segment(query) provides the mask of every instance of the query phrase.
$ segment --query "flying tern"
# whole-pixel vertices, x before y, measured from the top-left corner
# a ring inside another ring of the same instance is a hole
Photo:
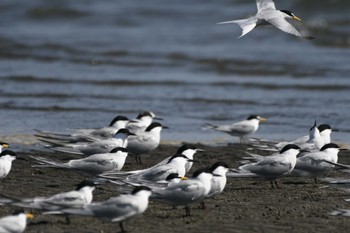
[[[277,10],[273,1],[271,0],[256,0],[257,7],[257,11],[256,15],[246,19],[235,20],[217,23],[220,24],[224,24],[235,23],[239,25],[242,29],[242,33],[239,37],[242,37],[254,29],[255,27],[263,25],[272,25],[285,32],[296,36],[301,37],[308,39],[313,39],[313,36],[304,35],[293,26],[288,20],[295,20],[301,22],[301,19],[288,10]]]
[[[240,142],[243,143],[244,141],[244,137],[254,133],[258,130],[259,126],[259,123],[265,122],[267,120],[266,119],[260,116],[254,115],[250,115],[247,119],[230,125],[220,125],[206,124],[207,128],[209,128],[213,129],[217,131],[224,132],[229,134],[232,136],[236,136],[240,138]]]

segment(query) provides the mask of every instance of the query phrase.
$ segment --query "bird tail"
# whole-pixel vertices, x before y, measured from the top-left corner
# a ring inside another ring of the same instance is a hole
[[[211,124],[212,123],[205,123],[204,126],[203,130],[204,128],[204,130],[211,129],[215,129],[219,127],[219,126]]]
[[[31,166],[34,167],[48,167],[65,168],[70,168],[65,164],[64,164],[48,160],[47,159],[42,157],[30,156],[30,157],[38,162],[39,162],[39,164],[33,165]]]
[[[82,152],[74,148],[60,147],[52,147],[54,148],[50,148],[53,150],[64,153],[79,155],[85,155]]]
[[[257,177],[257,175],[255,174],[244,170],[230,169],[230,171],[225,175],[228,177],[244,178]]]
[[[242,34],[237,38],[240,38],[247,34],[248,33],[255,28],[257,24],[257,20],[253,18],[249,18],[247,19],[235,20],[222,22],[216,23],[219,24],[228,24],[235,23],[239,25],[242,29]]]

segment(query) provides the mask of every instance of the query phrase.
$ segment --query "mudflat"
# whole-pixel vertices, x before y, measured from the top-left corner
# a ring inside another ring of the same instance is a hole
[[[347,232],[350,228],[350,218],[328,215],[331,211],[337,208],[350,208],[350,203],[345,201],[350,194],[338,188],[344,186],[331,186],[327,183],[315,183],[311,178],[288,176],[278,180],[280,189],[272,189],[269,182],[250,178],[228,178],[228,183],[223,193],[213,199],[206,200],[206,209],[201,209],[199,204],[191,205],[191,217],[184,217],[185,212],[182,207],[174,208],[151,201],[147,211],[141,216],[128,220],[123,224],[127,232],[254,232]],[[16,160],[10,173],[5,179],[1,180],[0,192],[6,195],[20,198],[52,195],[61,192],[71,190],[85,178],[72,171],[49,168],[32,168],[28,161]],[[95,218],[72,216],[71,223],[67,225],[63,216],[42,215],[39,210],[29,210],[35,214],[35,218],[30,220],[26,232],[120,232],[118,224],[105,222]],[[194,158],[200,162],[194,164],[189,175],[197,168],[210,165],[217,161],[224,161],[234,168],[238,168],[238,162],[245,154],[247,146],[236,144],[225,146],[213,146],[197,145],[197,147],[206,150],[197,154]],[[175,153],[178,147],[174,145],[162,145],[148,157],[143,158],[144,165],[137,165],[133,157],[129,156],[123,170],[134,170],[148,167]],[[24,152],[16,151],[21,157],[34,156],[41,156],[59,161],[65,161],[79,157],[77,156],[37,149],[31,149]],[[98,186],[94,192],[94,201],[102,201],[120,194],[120,186],[108,184]],[[339,155],[339,162],[350,165],[350,153],[341,151]],[[16,207],[6,206],[0,206],[0,216],[10,215]],[[336,177],[346,177],[348,174],[333,170],[329,176]],[[270,153],[257,150],[252,150],[266,156]]]

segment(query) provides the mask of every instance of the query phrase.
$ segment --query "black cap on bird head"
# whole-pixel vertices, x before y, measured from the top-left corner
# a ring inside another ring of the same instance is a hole
[[[250,115],[247,119],[247,120],[258,119],[259,119],[259,116],[257,115]]]
[[[320,150],[320,151],[324,151],[324,150],[332,148],[336,149],[340,149],[340,148],[337,144],[333,143],[327,143],[329,144],[325,144]]]
[[[322,124],[318,126],[319,131],[321,132],[328,129],[331,130],[332,130],[331,126],[327,124]]]
[[[128,153],[128,150],[126,148],[122,147],[115,147],[117,148],[113,148],[109,153],[116,153],[120,151],[123,152]]]
[[[110,123],[109,126],[113,126],[117,121],[128,121],[129,119],[125,116],[120,115],[116,116]]]
[[[145,130],[147,132],[149,132],[153,129],[159,127],[161,127],[165,129],[169,127],[164,126],[158,122],[154,122],[150,124]]]
[[[155,118],[155,114],[149,111],[146,111],[139,113],[139,115],[135,118],[140,119],[143,117],[148,116],[153,118],[154,116]]]
[[[9,155],[12,156],[16,157],[17,156],[16,153],[10,150],[4,150],[0,153],[0,157],[3,156]]]
[[[177,154],[181,154],[185,151],[190,149],[195,150],[197,149],[195,146],[187,144],[182,145],[177,151]]]
[[[178,173],[172,173],[168,175],[165,180],[167,181],[171,181],[173,179],[177,178],[181,178]]]
[[[224,162],[220,161],[219,161],[215,163],[210,167],[210,171],[212,172],[217,168],[221,166],[225,168],[229,168],[228,164]]]
[[[198,177],[200,174],[205,173],[211,174],[211,169],[207,167],[203,168],[201,168],[196,170],[193,174],[192,177]]]
[[[82,188],[87,186],[91,187],[95,187],[96,186],[93,182],[88,180],[85,180],[81,182],[76,186],[76,190],[80,190]]]
[[[279,153],[281,154],[291,149],[300,150],[302,149],[298,146],[294,144],[289,144],[285,146],[284,146],[280,152]]]
[[[144,186],[137,186],[139,187],[135,187],[132,191],[131,194],[133,194],[133,195],[141,191],[152,191],[151,188]]]
[[[182,154],[176,154],[172,156],[171,156],[167,163],[169,163],[173,160],[177,158],[183,158],[187,160],[189,160],[188,157]]]

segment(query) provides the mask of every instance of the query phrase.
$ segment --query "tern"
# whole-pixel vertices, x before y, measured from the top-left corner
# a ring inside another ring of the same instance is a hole
[[[123,225],[123,221],[130,218],[141,214],[147,209],[149,202],[149,198],[152,193],[150,188],[144,186],[140,186],[134,188],[130,194],[126,194],[111,198],[109,200],[102,202],[98,202],[85,205],[81,208],[63,208],[58,211],[54,211],[44,212],[44,214],[65,214],[76,215],[89,216],[104,219],[111,222],[119,222],[120,227],[122,232],[125,232]]]
[[[191,168],[193,164],[194,155],[198,152],[202,152],[205,150],[197,148],[195,146],[187,144],[184,144],[178,149],[176,154],[182,154],[186,156],[190,161],[187,162],[185,166],[185,173],[187,173]],[[168,157],[162,161],[154,166],[154,167],[160,165],[168,163],[168,162],[171,157]]]
[[[131,132],[135,133],[139,133],[145,131],[147,127],[151,124],[153,120],[162,120],[162,118],[156,117],[156,115],[152,112],[148,111],[144,111],[139,114],[136,119],[132,120],[131,120],[126,124],[126,128],[130,130]]]
[[[220,125],[206,124],[207,128],[209,128],[213,129],[217,131],[224,132],[229,134],[232,136],[236,136],[240,138],[240,142],[243,143],[244,141],[244,137],[251,134],[255,133],[258,129],[259,127],[259,123],[262,123],[266,121],[266,119],[260,116],[256,115],[250,115],[247,119],[230,125]]]
[[[317,176],[328,174],[334,167],[334,165],[329,163],[337,163],[338,159],[338,152],[342,149],[336,144],[332,143],[328,143],[321,148],[318,152],[309,153],[297,159],[296,165],[293,172],[300,176],[304,176],[313,177],[317,184]]]
[[[20,233],[24,232],[27,225],[27,218],[31,218],[35,217],[33,215],[29,213],[25,213],[24,211],[16,211],[13,215],[0,218],[0,232],[3,233]]]
[[[293,14],[290,10],[276,10],[275,3],[271,0],[256,0],[257,7],[257,11],[256,15],[246,19],[235,20],[231,21],[221,22],[217,24],[224,24],[235,23],[239,25],[242,29],[242,34],[238,38],[242,37],[251,31],[257,26],[266,25],[272,25],[285,32],[296,36],[301,37],[308,39],[314,39],[310,36],[305,36],[292,25],[288,20],[295,20],[301,22],[301,19]]]
[[[159,146],[161,136],[160,134],[162,129],[166,129],[169,127],[164,126],[157,122],[153,122],[146,128],[144,132],[140,132],[135,135],[133,135],[129,136],[127,140],[128,140],[127,148],[129,152],[135,155],[136,155],[136,162],[140,164],[142,164],[141,158],[140,156],[144,154],[148,154]]]
[[[89,177],[94,177],[105,173],[119,171],[123,168],[126,158],[128,154],[128,150],[122,147],[117,147],[113,149],[108,153],[98,154],[91,155],[85,158],[71,160],[65,163],[61,163],[53,161],[47,160],[46,158],[30,156],[30,157],[41,163],[37,165],[33,165],[33,167],[50,167],[67,169],[78,172],[84,176]]]
[[[6,204],[26,208],[34,209],[47,210],[51,211],[61,209],[62,207],[69,208],[80,208],[87,204],[91,204],[93,197],[93,193],[92,193],[95,188],[95,185],[92,181],[85,180],[77,185],[76,190],[56,194],[51,196],[45,197],[23,198],[22,199],[10,197],[3,194],[0,194],[3,198],[0,198],[0,204]],[[66,221],[68,225],[70,221],[69,216],[66,216]]]
[[[182,154],[175,154],[170,158],[166,164],[159,164],[158,166],[154,166],[150,168],[141,170],[131,171],[123,173],[116,173],[116,176],[110,176],[114,173],[109,174],[101,175],[101,178],[111,179],[124,181],[131,184],[135,185],[140,184],[151,181],[151,182],[164,181],[169,175],[173,173],[177,173],[180,177],[184,177],[186,171],[185,166],[188,161],[192,161]]]
[[[290,174],[293,170],[296,164],[297,156],[301,149],[297,145],[293,144],[287,144],[279,153],[268,156],[260,156],[253,158],[258,161],[251,163],[249,163],[239,167],[239,170],[231,170],[234,171],[227,174],[228,177],[261,177],[268,180],[271,180],[271,185],[274,189],[273,180],[278,189],[278,185],[276,179],[283,176]]]
[[[153,189],[153,193],[151,199],[164,204],[172,206],[185,206],[185,216],[190,216],[190,209],[189,205],[194,204],[192,203],[200,202],[205,199],[210,191],[211,187],[211,181],[212,175],[210,170],[206,168],[195,171],[192,177],[188,179],[172,185],[165,188]]]
[[[38,139],[43,142],[48,143],[48,147],[53,150],[62,152],[87,156],[99,153],[107,153],[116,147],[127,147],[129,136],[135,135],[126,129],[120,129],[113,138],[97,140],[93,142],[87,143],[64,143],[47,140]]]
[[[224,162],[216,162],[209,168],[212,174],[211,183],[211,187],[209,192],[206,197],[207,198],[213,198],[223,192],[224,189],[226,185],[227,181],[226,175],[229,170],[229,166]],[[201,203],[203,209],[205,209],[205,204],[204,199]]]
[[[118,131],[120,129],[125,128],[126,124],[130,121],[129,120],[128,118],[122,115],[118,115],[110,122],[109,126],[97,129],[76,129],[74,133],[70,134],[65,134],[53,133],[41,130],[35,129],[36,133],[35,136],[46,139],[57,140],[70,143],[83,142],[90,141],[89,137],[106,138],[110,138],[114,136]]]
[[[17,159],[26,160],[25,158],[22,158],[16,155],[16,153],[10,150],[3,150],[0,154],[0,179],[2,179],[6,177],[9,173],[11,170],[12,166],[12,162]]]

